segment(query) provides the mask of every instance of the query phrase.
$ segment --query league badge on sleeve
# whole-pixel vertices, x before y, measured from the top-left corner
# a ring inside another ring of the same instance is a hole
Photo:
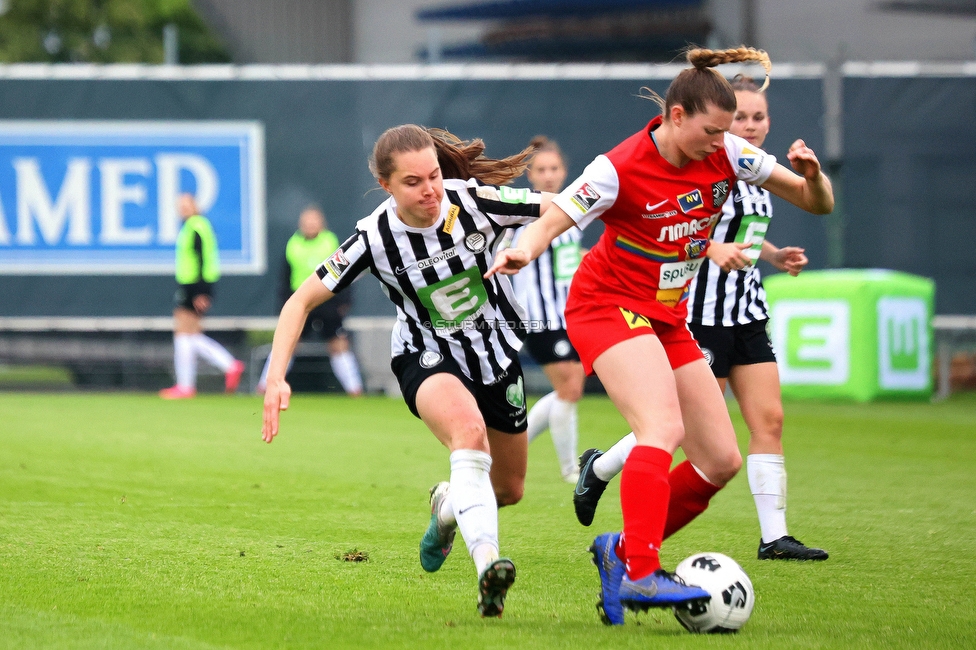
[[[737,162],[739,167],[755,175],[760,172],[765,157],[759,152],[748,147],[743,147]]]
[[[349,262],[345,257],[341,248],[339,248],[325,261],[324,265],[332,277],[338,280],[342,274],[349,266]]]
[[[581,212],[585,213],[600,199],[600,194],[588,183],[584,183],[573,195],[570,200]]]

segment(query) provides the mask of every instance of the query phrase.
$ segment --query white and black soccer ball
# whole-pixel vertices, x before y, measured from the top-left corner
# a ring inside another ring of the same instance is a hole
[[[739,564],[729,557],[719,553],[706,552],[692,555],[678,565],[674,573],[687,584],[700,587],[712,595],[707,603],[675,608],[675,616],[686,629],[694,633],[732,633],[741,628],[749,619],[755,603],[755,593],[752,583]]]

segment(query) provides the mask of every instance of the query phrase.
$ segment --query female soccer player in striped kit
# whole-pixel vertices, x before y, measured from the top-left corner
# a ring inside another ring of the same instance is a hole
[[[528,333],[525,344],[532,357],[539,363],[554,389],[535,403],[528,413],[527,430],[529,444],[548,428],[564,480],[575,484],[578,478],[577,457],[577,403],[583,395],[585,373],[578,355],[569,340],[564,316],[565,304],[572,278],[580,262],[582,232],[577,228],[571,228],[556,238],[544,252],[513,278],[516,296],[527,312]],[[538,136],[529,143],[535,150],[527,171],[528,180],[536,191],[556,193],[563,189],[567,174],[564,158],[558,145],[544,136]]]
[[[431,489],[431,518],[419,549],[424,570],[438,571],[451,549],[458,528],[476,566],[479,585],[478,608],[483,616],[501,616],[507,591],[515,579],[515,565],[499,555],[497,507],[517,503],[522,497],[527,460],[526,415],[522,374],[517,355],[525,333],[524,318],[508,278],[484,279],[494,252],[508,230],[535,221],[550,202],[550,194],[496,186],[521,176],[531,149],[503,160],[485,158],[482,141],[462,142],[448,132],[404,124],[385,131],[375,144],[369,168],[390,197],[356,226],[356,232],[303,283],[282,309],[273,343],[264,404],[263,439],[270,443],[279,431],[279,411],[288,408],[290,389],[283,376],[307,314],[367,272],[375,275],[398,312],[392,339],[392,365],[408,407],[450,451],[451,479]]]
[[[783,413],[776,360],[767,332],[768,312],[758,267],[726,271],[705,260],[689,287],[688,323],[724,393],[729,382],[750,432],[749,454],[746,460],[748,480],[757,510],[761,531],[757,559],[802,560],[828,560],[828,552],[807,546],[788,534],[786,523],[786,476],[782,443]],[[739,181],[732,187],[731,199],[724,204],[722,216],[711,236],[721,242],[745,242],[752,245],[745,253],[753,259],[762,259],[793,275],[798,275],[808,262],[803,249],[795,247],[778,248],[764,238],[773,212],[768,190]],[[581,458],[582,475],[573,500],[579,521],[588,526],[607,482],[619,473],[637,438],[629,433],[604,454],[595,449],[586,450]],[[738,76],[732,82],[738,106],[730,132],[745,139],[750,145],[761,147],[770,128],[767,97],[751,79]]]
[[[719,51],[692,49],[686,55],[693,67],[678,74],[660,103],[663,114],[605,155],[597,157],[520,238],[517,247],[500,252],[489,272],[516,272],[539,255],[554,237],[575,225],[583,226],[599,216],[607,228],[598,243],[584,258],[572,284],[566,312],[570,337],[587,370],[597,372],[610,397],[635,432],[637,442],[622,471],[621,490],[624,532],[599,535],[591,548],[601,579],[601,608],[606,623],[623,624],[623,607],[636,610],[685,605],[710,598],[704,590],[683,585],[661,568],[659,552],[663,539],[705,510],[711,497],[735,475],[742,464],[736,439],[721,391],[686,324],[688,285],[705,258],[724,270],[743,269],[752,262],[744,251],[750,244],[717,242],[707,239],[735,180],[760,186],[808,211],[825,214],[833,208],[832,190],[813,153],[798,140],[787,155],[796,173],[776,163],[773,157],[728,132],[736,109],[735,94],[728,81],[712,67],[723,63],[757,61],[770,68],[766,53],[745,47]],[[689,460],[669,470],[676,447],[681,446]]]

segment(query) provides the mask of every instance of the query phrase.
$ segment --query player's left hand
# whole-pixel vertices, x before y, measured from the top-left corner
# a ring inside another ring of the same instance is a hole
[[[287,410],[290,401],[291,389],[289,384],[282,379],[278,381],[268,381],[265,393],[264,402],[262,437],[265,442],[271,443],[279,430],[280,411]]]
[[[794,170],[808,180],[816,179],[821,174],[821,166],[817,157],[814,151],[805,145],[805,142],[801,139],[797,139],[790,147],[787,156]]]
[[[772,265],[779,270],[787,272],[790,275],[796,277],[805,267],[809,261],[803,248],[788,246],[779,249],[769,260]]]

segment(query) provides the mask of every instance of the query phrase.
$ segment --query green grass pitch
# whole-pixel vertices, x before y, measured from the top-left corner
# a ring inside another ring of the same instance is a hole
[[[270,447],[259,440],[261,404],[258,398],[213,396],[168,403],[150,395],[0,393],[0,648],[616,648],[974,648],[976,639],[976,398],[967,394],[939,404],[893,403],[862,405],[792,402],[785,405],[790,533],[831,552],[826,563],[757,562],[758,525],[744,472],[719,494],[704,515],[665,544],[662,558],[669,569],[694,551],[718,551],[738,559],[756,586],[757,604],[751,620],[737,636],[706,637],[687,634],[667,611],[628,616],[622,629],[601,626],[594,607],[599,581],[586,550],[594,535],[621,527],[617,482],[610,485],[592,528],[581,528],[572,513],[571,488],[560,480],[548,435],[532,444],[524,502],[500,512],[502,552],[516,560],[519,572],[501,621],[477,617],[474,568],[460,540],[441,572],[426,575],[419,566],[417,546],[427,522],[427,488],[448,476],[448,454],[398,400],[299,395],[283,419],[283,432]],[[588,397],[580,406],[581,448],[606,447],[628,430],[606,398]],[[368,562],[352,563],[336,558],[353,549],[368,554]],[[745,427],[732,406],[743,449]]]

